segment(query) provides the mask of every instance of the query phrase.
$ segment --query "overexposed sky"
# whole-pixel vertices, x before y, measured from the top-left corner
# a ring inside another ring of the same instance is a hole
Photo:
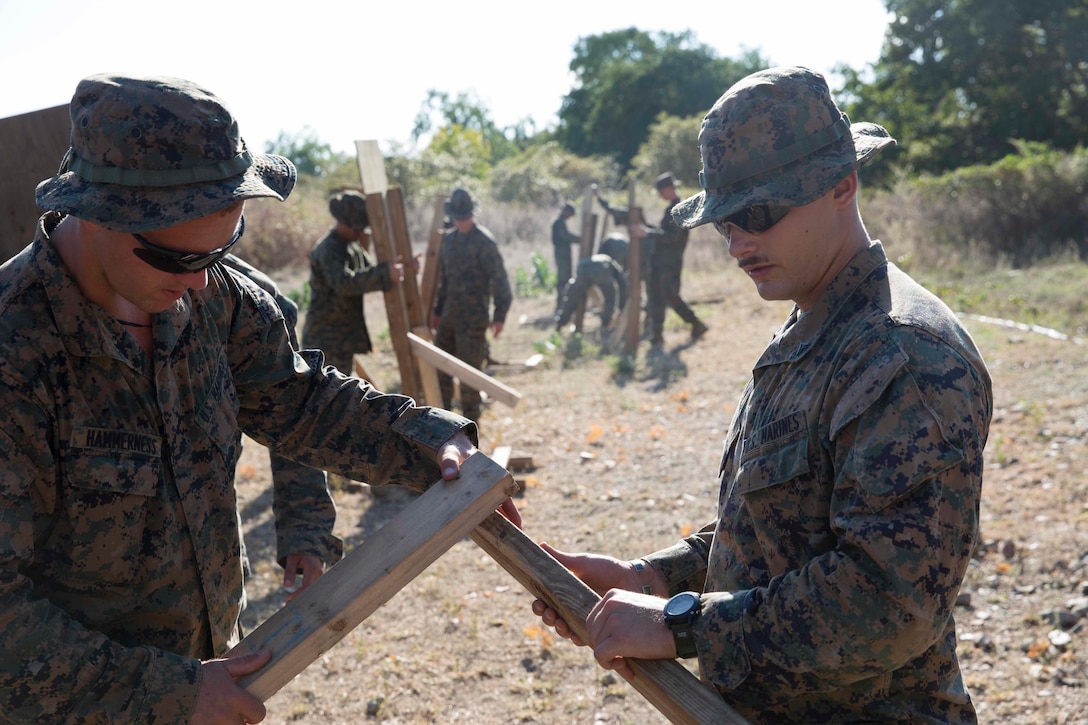
[[[500,127],[531,117],[539,129],[555,124],[560,102],[574,84],[568,68],[578,38],[633,26],[647,32],[692,30],[697,40],[714,48],[721,57],[737,58],[746,49],[757,49],[775,65],[804,65],[826,74],[835,89],[831,68],[840,62],[860,70],[877,60],[888,21],[883,0],[840,0],[832,6],[807,0],[726,1],[715,3],[656,0],[559,0],[524,4],[513,0],[312,0],[288,3],[248,0],[0,0],[1,118],[68,103],[80,78],[99,72],[179,76],[204,85],[228,103],[251,147],[260,150],[281,132],[297,133],[308,127],[336,150],[354,153],[354,140],[378,140],[386,151],[391,141],[408,144],[413,122],[429,90],[475,93]]]

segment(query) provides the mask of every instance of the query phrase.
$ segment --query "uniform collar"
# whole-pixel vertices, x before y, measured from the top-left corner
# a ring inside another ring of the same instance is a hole
[[[772,340],[758,362],[756,368],[801,360],[815,344],[831,324],[838,310],[877,269],[887,265],[887,259],[880,241],[873,241],[868,248],[855,255],[850,261],[831,281],[812,309],[802,313],[796,307]]]

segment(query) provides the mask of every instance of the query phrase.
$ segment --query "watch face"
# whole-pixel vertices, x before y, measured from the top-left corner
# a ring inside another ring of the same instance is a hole
[[[675,596],[668,601],[664,609],[664,616],[671,617],[682,616],[689,613],[699,605],[699,597],[691,592],[685,592]]]

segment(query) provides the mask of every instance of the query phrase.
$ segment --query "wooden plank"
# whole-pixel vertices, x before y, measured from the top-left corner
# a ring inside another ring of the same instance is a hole
[[[390,338],[398,363],[398,367],[401,379],[401,393],[413,398],[420,397],[421,387],[415,362],[406,336],[409,330],[402,285],[395,284],[383,292],[386,310],[390,328]],[[366,202],[376,259],[379,263],[383,262],[392,263],[394,256],[391,237],[387,223],[384,195],[378,193],[367,193]]]
[[[387,191],[388,185],[383,158],[377,140],[356,140],[357,161],[360,173],[364,194],[378,193],[383,194]]]
[[[354,376],[365,380],[379,390],[383,390],[383,388],[373,376],[373,375],[366,370],[358,355],[353,355],[352,358]]]
[[[432,344],[409,332],[408,339],[414,354],[445,373],[458,378],[461,382],[483,392],[510,407],[514,407],[521,398],[520,393]]]
[[[414,354],[421,382],[423,399],[426,405],[437,407],[444,407],[437,372],[434,366],[418,356]],[[412,334],[429,343],[434,343],[429,326],[421,326],[413,329]]]
[[[409,329],[429,324],[429,313],[423,307],[418,278],[413,267],[413,251],[409,233],[402,190],[398,186],[387,190],[386,198],[394,249],[395,253],[401,257],[405,267],[405,278],[403,284],[403,295],[405,300]]]
[[[430,325],[430,318],[433,314],[435,300],[439,278],[438,269],[438,260],[443,234],[445,196],[437,196],[434,202],[434,213],[428,237],[428,244],[424,257],[423,273],[421,285],[421,293],[424,311],[427,317],[426,324]]]
[[[635,227],[642,225],[642,209],[635,205],[635,180],[632,179],[629,186],[628,209],[628,238],[630,242],[628,248],[628,265],[629,293],[627,305],[626,332],[624,350],[625,354],[632,357],[636,356],[640,334],[641,292],[642,291],[641,272],[641,239],[634,234]]]
[[[449,482],[439,481],[409,504],[387,524],[353,550],[289,604],[270,617],[227,654],[250,654],[264,648],[272,651],[272,659],[260,671],[237,679],[242,687],[264,702],[325,652],[468,533],[477,524],[517,490],[511,475],[482,453],[476,453],[463,463],[459,479]]]
[[[542,599],[555,609],[577,635],[584,640],[588,639],[585,618],[600,599],[598,595],[501,515],[493,513],[471,532],[471,538],[537,598]],[[687,725],[741,725],[747,722],[726,704],[714,689],[697,678],[677,660],[641,660],[629,658],[628,662],[635,675],[631,685],[672,722]]]

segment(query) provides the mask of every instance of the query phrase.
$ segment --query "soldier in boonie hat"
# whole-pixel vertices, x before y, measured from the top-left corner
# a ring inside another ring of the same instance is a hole
[[[818,199],[852,171],[874,158],[879,151],[896,142],[883,127],[870,123],[851,123],[832,100],[824,76],[802,67],[778,67],[755,73],[736,83],[721,96],[703,119],[699,136],[703,167],[699,180],[703,191],[677,205],[672,212],[677,222],[688,229],[721,219],[753,205],[802,206]]]
[[[452,219],[456,221],[465,221],[473,216],[475,204],[469,192],[463,188],[457,188],[453,190],[449,199],[449,209]]]
[[[238,125],[223,102],[209,91],[187,80],[164,77],[134,77],[101,73],[80,80],[71,102],[71,145],[56,176],[39,183],[35,193],[39,208],[70,214],[114,231],[129,233],[161,229],[202,217],[248,198],[271,197],[284,201],[297,181],[294,165],[283,156],[250,153],[239,133]]]
[[[331,197],[329,203],[329,210],[335,220],[346,225],[356,231],[364,231],[369,225],[369,221],[365,198],[361,193],[353,190],[346,190]]]

